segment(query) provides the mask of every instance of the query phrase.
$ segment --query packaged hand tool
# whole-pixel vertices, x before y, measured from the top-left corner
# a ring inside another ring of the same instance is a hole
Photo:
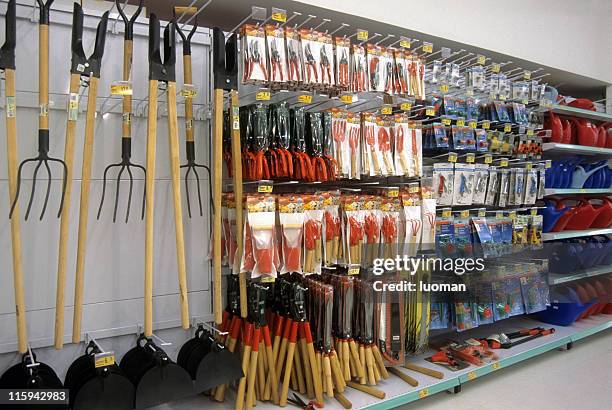
[[[469,216],[469,210],[463,210],[458,213],[454,220],[454,234],[456,250],[456,256],[460,258],[472,258],[474,249],[473,244],[472,229]]]
[[[364,216],[362,211],[363,203],[357,196],[349,196],[343,198],[344,224],[344,231],[343,236],[345,239],[344,244],[345,250],[342,254],[346,255],[345,260],[349,267],[353,267],[361,265],[361,260],[362,246],[364,238]]]
[[[369,72],[369,91],[378,92],[385,92],[386,66],[385,56],[383,54],[383,48],[374,44],[367,44],[367,65]]]
[[[547,281],[538,273],[536,273],[520,278],[521,290],[525,307],[525,313],[530,314],[545,310],[550,301],[549,288]]]
[[[243,83],[267,83],[269,79],[267,67],[266,50],[265,32],[263,27],[249,24],[242,26],[241,48],[243,56],[243,74],[242,79]]]
[[[421,191],[421,204],[422,226],[422,240],[420,249],[423,251],[431,250],[435,248],[436,209],[437,201],[433,190],[430,185],[426,185],[422,182]]]
[[[351,83],[350,77],[350,56],[351,44],[350,39],[343,37],[334,37],[335,44],[336,78],[337,79],[336,84],[339,90],[344,91],[348,91]]]
[[[429,77],[429,81],[432,85],[439,84],[447,84],[447,78],[445,73],[442,69],[442,62],[439,60],[433,60],[432,66],[431,73]]]
[[[478,327],[478,319],[476,306],[477,305],[469,302],[457,302],[453,304],[454,322],[455,326],[458,332],[462,332],[473,328]]]
[[[364,172],[368,172],[370,176],[378,176],[382,175],[382,171],[381,166],[384,166],[379,143],[378,144],[379,135],[376,131],[376,116],[372,113],[362,113],[362,129],[365,153],[363,157],[363,164]]]
[[[323,260],[323,252],[322,248],[323,242],[323,218],[324,214],[323,203],[323,196],[316,194],[309,195],[304,198],[304,246],[305,250],[304,265],[304,273],[309,274],[320,274]]]
[[[300,35],[299,31],[291,27],[284,27],[285,33],[286,48],[287,52],[286,54],[288,71],[287,74],[287,81],[294,83],[301,83],[304,77],[303,72],[303,65]]]
[[[489,175],[485,199],[484,204],[490,206],[494,205],[495,203],[500,186],[500,178],[498,178],[499,174],[496,166],[489,166]]]
[[[304,230],[304,221],[303,198],[300,196],[279,196],[278,203],[278,209],[282,235],[281,239],[282,243],[282,256],[280,270],[281,274],[292,272],[302,273],[302,245]]]
[[[400,220],[399,214],[401,207],[401,203],[399,198],[383,198],[381,205],[382,224],[381,225],[381,239],[383,250],[383,257],[386,259],[394,259],[398,254],[399,249],[398,246],[398,235]]]
[[[377,137],[378,148],[379,156],[382,157],[382,162],[380,162],[380,166],[381,174],[385,176],[395,175],[392,152],[393,141],[392,140],[393,133],[392,132],[391,121],[389,117],[384,115],[376,115],[376,125],[374,131]]]
[[[510,186],[510,172],[506,168],[502,170],[498,171],[499,185],[499,189],[497,192],[497,205],[500,207],[505,207],[507,202]]]
[[[538,194],[538,180],[539,182],[538,173],[538,168],[532,168],[526,171],[525,185],[524,194],[523,204],[527,205],[531,205],[535,204]]]
[[[268,65],[270,68],[270,72],[269,81],[276,83],[283,83],[288,80],[287,71],[287,61],[285,49],[285,38],[283,29],[273,24],[269,24],[265,26],[266,39],[268,54]]]
[[[259,195],[247,196],[248,221],[251,238],[252,253],[254,262],[252,270],[252,277],[256,278],[263,275],[267,276],[276,277],[278,262],[278,256],[275,251],[276,247],[275,223],[276,219],[276,201],[274,196]],[[247,241],[245,241],[245,255],[247,252]]]
[[[321,55],[322,57],[321,50],[323,43],[318,40],[318,32],[307,29],[301,29],[300,32],[302,56],[302,60],[304,65],[304,84],[309,85],[319,85],[323,84],[321,70],[322,66]]]
[[[377,332],[378,347],[383,358],[385,366],[400,366],[404,364],[405,360],[405,353],[404,349],[405,343],[404,294],[399,292],[379,292],[376,294],[375,317],[375,328]],[[393,283],[393,279],[386,279],[385,282],[389,283]]]
[[[474,188],[474,164],[455,163],[453,199],[452,204],[455,205],[471,205],[473,200]]]
[[[395,86],[394,88],[395,94],[402,95],[407,95],[409,92],[409,79],[408,68],[407,55],[410,56],[402,49],[388,49],[392,52],[394,59],[394,70]]]
[[[372,267],[374,259],[380,257],[379,247],[380,243],[381,233],[382,215],[380,210],[381,204],[380,197],[374,196],[369,196],[364,198],[362,211],[364,220],[364,237],[365,243],[364,256],[361,261],[363,267],[368,268]]]
[[[334,50],[332,36],[326,33],[318,33],[318,41],[320,44],[320,62],[321,83],[325,88],[334,87],[336,84],[336,79],[334,67]]]
[[[347,116],[347,112],[339,109],[334,108],[332,111],[332,135],[336,162],[339,176],[346,178],[351,176],[351,149],[348,135]]]
[[[359,179],[361,174],[361,162],[358,158],[361,152],[361,131],[360,114],[348,113],[347,116],[347,132],[346,139],[348,140],[350,157],[350,172],[349,174],[351,179]]]
[[[366,52],[363,46],[356,44],[352,44],[351,67],[350,73],[351,77],[351,90],[356,93],[369,91],[368,61],[366,57]]]
[[[381,47],[381,61],[384,65],[384,71],[383,84],[384,92],[389,95],[393,95],[395,93],[394,82],[394,64],[393,49],[390,50],[384,47]]]
[[[450,208],[446,208],[441,210],[442,215],[436,219],[436,236],[435,240],[436,246],[436,253],[442,258],[454,256],[456,248],[455,245],[454,224],[454,220]]]
[[[435,163],[433,171],[433,189],[437,197],[437,204],[441,206],[447,206],[452,205],[453,201],[454,181],[455,181],[454,174],[454,164],[449,162],[447,163]]]
[[[408,126],[407,114],[395,114],[394,123],[395,155],[394,161],[395,175],[415,177],[415,171],[412,166],[414,164],[412,156],[411,142]]]
[[[422,230],[424,226],[423,221],[420,190],[418,183],[409,185],[408,192],[402,195],[403,208],[406,226],[405,231],[405,242],[407,245],[405,251],[407,256],[412,257],[416,256],[421,244]]]
[[[489,174],[489,165],[485,164],[474,164],[474,188],[473,203],[479,205],[483,205],[485,204]]]
[[[327,267],[332,266],[338,263],[339,250],[340,244],[340,217],[339,213],[340,195],[339,191],[325,192],[323,196],[324,215],[323,220],[324,225],[323,230],[324,254],[324,263]]]

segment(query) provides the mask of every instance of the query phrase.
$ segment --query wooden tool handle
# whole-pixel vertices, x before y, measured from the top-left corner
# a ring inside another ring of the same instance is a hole
[[[193,118],[193,101],[190,97],[185,99],[184,103],[185,105],[185,121],[186,141],[190,142],[194,141]],[[184,84],[192,84],[192,64],[191,55],[185,53],[183,56],[184,82]]]
[[[123,103],[122,138],[131,138],[131,129],[132,95],[123,95]],[[133,40],[124,40],[124,49],[123,70],[122,81],[129,81],[131,71],[133,55]]]
[[[328,355],[324,355],[322,358],[323,373],[324,375],[325,389],[328,397],[333,398],[334,394],[333,382],[332,375],[330,360]]]
[[[185,330],[189,328],[189,316],[185,254],[184,244],[183,221],[181,200],[179,147],[178,140],[177,107],[176,98],[176,84],[173,82],[168,82],[167,92],[168,102],[168,132],[171,170],[175,228],[178,277],[180,297],[181,316],[182,326]]]
[[[427,368],[410,363],[406,363],[403,367],[407,369],[415,371],[438,379],[443,379],[444,377],[443,373],[439,371]]]
[[[11,234],[13,265],[14,291],[15,298],[18,347],[18,351],[23,354],[27,352],[27,335],[26,316],[24,292],[24,282],[22,260],[22,253],[20,229],[20,217],[18,204],[16,205],[11,220]],[[18,159],[16,123],[16,105],[9,108],[9,99],[11,104],[15,103],[16,90],[15,87],[15,70],[8,68],[5,71],[5,89],[6,99],[5,112],[7,136],[7,157],[9,188],[9,203],[15,197],[17,189]]]
[[[389,375],[384,364],[384,361],[377,345],[375,344],[373,345],[372,346],[372,352],[376,363],[380,371],[383,378],[385,379],[389,378]]]
[[[304,371],[301,358],[299,352],[299,348],[298,351],[294,353],[294,367],[296,371],[297,382],[298,386],[298,391],[302,394],[306,394],[306,384]]]
[[[314,391],[313,378],[312,371],[308,354],[307,343],[305,339],[300,336],[298,353],[301,357],[305,378],[307,393],[307,397],[312,398],[314,397]]]
[[[365,376],[365,372],[363,366],[363,364],[360,359],[358,350],[355,341],[351,339],[349,342],[349,344],[351,359],[355,366],[357,371],[357,373],[360,378]]]
[[[313,380],[313,384],[315,392],[315,398],[318,403],[323,403],[323,392],[322,381],[320,376],[321,372],[318,366],[316,355],[314,350],[314,346],[312,342],[308,342],[307,347],[309,359]]]
[[[377,384],[376,383],[374,372],[374,367],[375,365],[372,353],[372,351],[371,347],[366,347],[365,350],[366,365],[367,373],[367,380],[368,384],[373,385]]]
[[[352,381],[347,382],[347,386],[371,395],[375,397],[380,399],[384,399],[386,396],[385,392],[382,391],[373,387],[359,384]]]
[[[244,400],[246,388],[246,383],[248,371],[250,355],[251,351],[251,348],[248,344],[244,346],[242,362],[242,368],[244,376],[240,379],[238,384],[236,396],[235,410],[242,410],[244,404]]]
[[[146,192],[145,235],[145,284],[144,301],[145,327],[144,332],[146,337],[151,337],[153,329],[152,323],[153,309],[153,251],[154,205],[154,181],[155,175],[156,153],[157,119],[157,111],[158,105],[157,98],[158,80],[149,80],[148,101],[148,105],[146,163],[146,183],[145,188]]]
[[[79,221],[77,247],[77,255],[75,285],[72,340],[73,343],[79,343],[81,339],[82,308],[83,302],[84,275],[86,251],[89,203],[93,151],[95,128],[96,101],[99,79],[95,77],[91,77],[89,83],[89,88],[84,145],[83,150],[82,175],[80,198]]]
[[[193,6],[189,7],[190,6],[175,6],[174,9],[175,14],[193,14],[197,13],[197,7]]]
[[[266,346],[266,353],[268,365],[268,372],[270,376],[270,380],[274,380],[276,382],[270,384],[271,394],[272,400],[275,404],[279,404],[278,384],[277,383],[278,378],[276,372],[272,346]]]
[[[257,370],[257,363],[258,351],[252,350],[251,354],[249,367],[247,375],[247,391],[245,409],[247,410],[251,410],[255,402],[255,382]]]
[[[222,201],[222,169],[223,147],[223,89],[215,89],[214,94],[214,113],[213,168],[214,172],[213,189],[214,220],[213,223],[213,286],[214,318],[217,325],[222,324],[222,314],[223,308],[222,303],[221,250],[221,237],[222,217],[221,213]]]
[[[347,342],[346,340],[341,342],[342,354],[344,360],[343,361],[343,370],[344,378],[346,381],[351,380],[350,363],[351,356],[350,353],[350,349],[348,341]]]
[[[279,401],[279,405],[282,407],[286,406],[287,402],[289,385],[290,379],[293,363],[293,357],[295,350],[295,343],[289,343],[287,350],[287,357],[286,361],[285,372],[280,395]]]
[[[348,410],[352,409],[352,404],[343,394],[339,392],[335,392],[334,397],[343,407],[344,409]]]
[[[356,153],[353,153],[351,156],[351,177],[355,179],[358,178],[357,165]]]
[[[239,278],[240,314],[243,318],[247,318],[247,299],[246,276],[245,272],[240,272],[240,266],[243,250],[243,204],[242,200],[243,194],[243,186],[242,165],[241,161],[242,155],[241,150],[239,106],[238,94],[235,90],[230,92],[231,128],[232,169],[233,182],[235,198],[236,230],[236,250],[234,260],[234,272],[238,272]]]
[[[372,160],[372,165],[374,172],[375,175],[380,175],[381,173],[380,165],[378,160],[378,156],[376,151],[374,147],[370,147],[371,156]]]
[[[391,373],[397,376],[407,383],[414,387],[418,387],[418,381],[410,376],[404,373],[400,370],[396,368],[392,367],[391,367],[387,370]]]
[[[44,130],[48,130],[49,128],[48,109],[49,101],[49,28],[48,24],[40,24],[39,27],[39,103],[40,107],[39,118],[39,129]]]
[[[332,374],[336,392],[343,392],[346,386],[346,381],[343,374],[337,354],[333,351],[330,355],[330,361]]]
[[[60,223],[60,234],[58,256],[56,295],[55,326],[55,348],[59,349],[63,347],[64,330],[64,311],[67,251],[69,244],[69,232],[71,201],[73,172],[75,136],[76,132],[77,118],[68,115],[65,140],[64,160],[67,168],[66,179],[66,187]],[[77,97],[80,87],[80,74],[71,74],[70,79],[70,94]]]

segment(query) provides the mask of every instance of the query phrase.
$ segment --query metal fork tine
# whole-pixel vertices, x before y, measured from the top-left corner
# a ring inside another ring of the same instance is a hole
[[[68,173],[68,169],[66,164],[65,162],[61,160],[57,160],[53,158],[48,159],[53,162],[53,161],[57,161],[58,162],[62,165],[63,169],[63,178],[61,196],[60,200],[60,204],[57,216],[59,218],[61,215],[63,211],[64,202],[67,184]]]
[[[191,172],[192,168],[191,166],[185,166],[183,167],[187,167],[187,171],[185,175],[185,186],[187,203],[188,215],[190,219],[192,217],[190,203],[189,185],[189,181],[188,177],[190,172]]]
[[[197,172],[196,168],[193,168],[193,171],[196,178],[197,184],[197,190],[200,213],[200,216],[203,216],[202,202],[201,197],[200,183],[199,176]]]
[[[133,176],[130,167],[127,168],[127,169],[129,177],[129,185],[128,202],[126,212],[126,216],[125,223],[127,223],[129,219],[131,204],[133,188]]]
[[[37,175],[39,169],[43,162],[39,162],[35,168],[35,170],[33,176],[31,192],[25,216],[25,220],[28,220],[29,215],[32,205],[35,191]]]
[[[125,168],[125,165],[122,165],[118,174],[117,175],[116,188],[116,192],[114,204],[113,219],[113,223],[117,222],[116,221],[116,217],[118,208],[118,203],[120,191],[120,188],[121,176]]]
[[[103,206],[105,198],[106,190],[106,185],[107,175],[110,169],[111,168],[117,164],[112,164],[108,166],[105,169],[103,176],[103,189],[100,203],[97,215],[97,220],[99,220]]]
[[[42,210],[40,215],[39,220],[42,220],[46,210],[48,203],[50,193],[51,183],[51,171],[48,162],[48,160],[44,160],[43,162],[47,171],[48,180],[47,181],[47,188],[45,196],[45,198]]]
[[[142,208],[141,219],[144,219],[145,213],[145,208],[146,200],[145,202],[146,190],[146,184],[144,188],[143,187],[143,191]],[[140,165],[134,164],[133,166],[138,169],[140,169],[143,173],[143,179],[146,178],[146,171],[145,167]]]
[[[22,170],[24,166],[27,162],[31,162],[33,160],[26,160],[21,163],[18,169],[17,186],[15,197],[14,196],[13,201],[9,214],[9,219],[12,218],[13,213],[18,201],[19,196],[20,192],[22,175]]]

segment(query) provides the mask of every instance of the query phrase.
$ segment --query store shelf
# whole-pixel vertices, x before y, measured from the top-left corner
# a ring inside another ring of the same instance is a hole
[[[603,122],[612,121],[612,114],[598,112],[576,108],[568,106],[562,105],[553,105],[551,109],[543,108],[539,108],[538,111],[543,112],[548,112],[552,111],[553,113],[561,115],[566,115],[580,118],[584,118]]]
[[[584,155],[591,156],[608,157],[612,157],[612,149],[594,147],[568,144],[552,143],[543,143],[543,151],[548,153],[555,154],[569,155],[574,154]]]
[[[557,189],[554,188],[550,189],[545,189],[545,196],[573,195],[612,195],[612,189],[608,188],[609,189]]]
[[[597,276],[612,273],[612,265],[605,265],[603,266],[598,266],[585,270],[575,272],[567,274],[561,274],[549,273],[549,284],[554,285],[573,281],[585,278]]]
[[[411,387],[393,374],[388,380],[383,380],[377,388],[386,393],[386,398],[381,400],[350,388],[345,389],[344,394],[353,405],[353,409],[386,410],[419,400],[440,392],[449,390],[528,359],[559,348],[589,336],[612,328],[612,315],[598,315],[579,321],[568,327],[555,327],[555,333],[517,346],[507,350],[495,350],[499,357],[498,361],[479,367],[471,366],[461,371],[453,372],[423,360],[432,355],[433,350],[408,360],[412,363],[441,371],[445,379],[439,380],[402,368],[401,370],[418,381],[418,387]],[[520,316],[461,333],[461,340],[473,337],[482,338],[495,333],[509,332],[520,329],[541,326],[548,328],[552,326],[524,316]],[[225,403],[215,403],[202,396],[193,399],[207,408],[218,410],[233,408],[234,400],[234,393],[232,389],[227,395]],[[343,409],[336,401],[326,398],[325,409],[338,410]],[[269,403],[259,402],[256,408],[260,410],[274,410],[279,408]]]
[[[593,229],[581,230],[567,231],[542,233],[542,239],[544,242],[561,239],[566,239],[598,235],[603,235],[612,234],[612,228],[605,229]]]

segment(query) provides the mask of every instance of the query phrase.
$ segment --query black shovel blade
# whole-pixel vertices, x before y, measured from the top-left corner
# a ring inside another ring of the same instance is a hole
[[[244,375],[238,355],[230,352],[226,348],[213,347],[210,353],[205,356],[201,361],[198,367],[195,385],[196,392],[201,393],[217,386],[225,384],[242,378]]]
[[[95,377],[86,382],[78,391],[73,399],[72,410],[106,410],[110,409],[117,410],[126,410],[133,409],[135,389],[133,385],[129,379],[121,374],[112,373],[104,377],[101,376]]]
[[[39,362],[37,368],[31,373],[24,362],[13,365],[0,378],[0,389],[20,390],[25,389],[59,389],[63,388],[61,381],[53,370],[48,365]],[[65,410],[69,406],[61,404],[20,404],[16,405],[9,405],[1,406],[2,410],[35,410],[39,409],[48,410]]]
[[[167,364],[153,367],[144,373],[139,382],[136,389],[136,408],[140,409],[153,406],[164,403],[181,399],[195,394],[192,380],[188,373],[181,367],[174,363]]]

